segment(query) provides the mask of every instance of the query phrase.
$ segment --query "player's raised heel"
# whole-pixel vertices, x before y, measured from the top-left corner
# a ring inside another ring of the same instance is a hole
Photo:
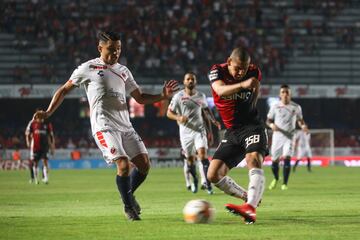
[[[275,189],[278,181],[279,180],[273,179],[269,186],[269,190],[271,190]]]
[[[236,215],[239,215],[243,217],[246,224],[251,224],[255,223],[256,219],[256,209],[249,204],[246,203],[241,205],[230,204],[226,204],[225,207],[230,212]]]
[[[137,221],[141,220],[139,216],[135,210],[134,211],[133,207],[129,206],[125,206],[124,209],[124,213],[128,220],[133,221]]]

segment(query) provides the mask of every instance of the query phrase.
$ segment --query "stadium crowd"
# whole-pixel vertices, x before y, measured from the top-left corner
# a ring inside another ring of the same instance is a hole
[[[205,81],[206,73],[212,62],[224,61],[223,52],[227,52],[235,46],[246,46],[255,61],[261,68],[265,76],[276,77],[282,72],[289,56],[295,56],[301,51],[305,54],[311,55],[316,54],[319,45],[317,35],[334,35],[339,47],[349,47],[353,45],[356,32],[355,26],[340,28],[329,27],[326,20],[319,26],[313,23],[311,19],[306,19],[299,27],[291,23],[287,9],[293,9],[300,13],[315,12],[329,19],[336,16],[346,5],[353,4],[353,0],[346,3],[340,0],[304,1],[262,1],[258,0],[236,1],[199,0],[155,1],[112,1],[110,5],[105,0],[90,1],[60,1],[34,0],[30,1],[5,1],[0,3],[0,8],[3,13],[0,17],[0,32],[15,34],[14,48],[23,51],[44,47],[45,51],[38,51],[41,56],[41,73],[46,82],[63,82],[63,76],[59,76],[57,65],[67,63],[67,73],[80,63],[97,55],[94,45],[96,44],[96,32],[114,26],[115,30],[122,33],[123,51],[120,62],[129,66],[136,76],[147,77],[172,77],[181,75],[187,69],[199,74],[200,81]],[[15,66],[13,70],[15,83],[28,83],[31,68]],[[276,41],[268,37],[275,33],[274,29],[282,29]],[[266,7],[272,8],[272,17],[263,13]]]

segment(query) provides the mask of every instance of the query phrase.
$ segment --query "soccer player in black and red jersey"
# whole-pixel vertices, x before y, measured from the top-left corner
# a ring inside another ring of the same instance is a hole
[[[52,124],[48,122],[44,122],[44,119],[37,116],[35,116],[33,120],[30,121],[26,129],[25,136],[26,134],[26,143],[30,150],[30,172],[31,176],[30,183],[34,182],[35,184],[39,184],[38,177],[38,163],[42,158],[43,162],[43,177],[42,181],[46,184],[48,184],[48,158],[47,154],[50,147],[50,150],[53,155],[55,146],[55,141]]]
[[[256,220],[256,209],[263,195],[265,180],[262,164],[264,156],[268,154],[267,135],[265,125],[259,116],[256,107],[258,96],[261,77],[261,73],[258,67],[254,64],[250,64],[251,58],[244,48],[236,48],[232,52],[226,63],[213,65],[208,76],[210,81],[215,104],[225,125],[226,129],[225,135],[217,149],[210,164],[208,172],[208,179],[217,187],[227,194],[244,200],[246,203],[241,205],[227,204],[225,206],[229,211],[237,215],[241,215],[245,219],[245,223],[254,223]],[[227,174],[229,170],[237,166],[242,160],[246,161],[249,171],[249,181],[248,192],[231,178]]]

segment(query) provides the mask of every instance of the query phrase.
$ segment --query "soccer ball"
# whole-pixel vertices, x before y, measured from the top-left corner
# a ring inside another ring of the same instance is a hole
[[[215,212],[215,210],[209,202],[205,200],[198,199],[194,200],[188,201],[183,210],[183,214],[185,222],[190,223],[210,223],[213,219]]]

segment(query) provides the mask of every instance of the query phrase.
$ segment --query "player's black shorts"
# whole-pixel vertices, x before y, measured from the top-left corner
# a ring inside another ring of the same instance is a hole
[[[38,150],[40,151],[35,151],[31,153],[31,160],[34,161],[39,161],[41,159],[48,159],[47,152],[48,154],[48,150]]]
[[[246,153],[253,152],[258,152],[264,156],[268,155],[268,139],[266,129],[261,125],[250,125],[241,128],[235,129],[227,129],[224,136],[213,157],[213,159],[218,159],[224,162],[230,169],[238,165],[245,157]]]

